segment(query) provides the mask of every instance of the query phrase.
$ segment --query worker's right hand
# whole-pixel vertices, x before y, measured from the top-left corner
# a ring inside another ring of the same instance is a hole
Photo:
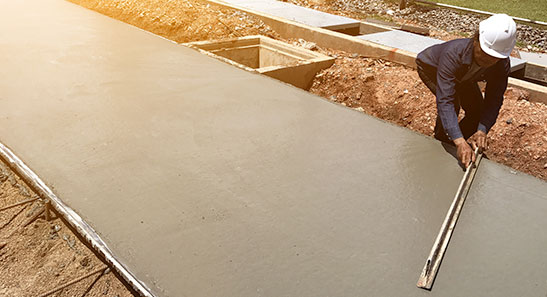
[[[454,138],[454,142],[457,148],[457,156],[460,161],[464,166],[467,169],[471,162],[475,162],[475,155],[472,149],[468,143],[467,143],[463,137],[455,139]]]

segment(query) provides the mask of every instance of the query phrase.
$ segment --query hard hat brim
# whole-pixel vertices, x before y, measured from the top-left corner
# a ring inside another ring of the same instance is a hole
[[[489,55],[493,57],[503,59],[509,57],[511,53],[511,51],[507,52],[499,52],[489,48],[486,42],[482,36],[480,36],[479,39],[480,46],[483,51],[484,52]]]

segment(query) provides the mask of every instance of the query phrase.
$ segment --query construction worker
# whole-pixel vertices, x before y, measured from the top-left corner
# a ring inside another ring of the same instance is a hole
[[[458,39],[435,45],[428,48],[419,53],[416,60],[418,73],[423,82],[436,96],[437,110],[438,114],[434,134],[436,139],[455,145],[457,149],[457,157],[466,168],[475,158],[474,151],[477,147],[481,151],[487,149],[487,134],[496,121],[503,102],[504,93],[507,87],[510,65],[509,56],[513,49],[516,42],[516,25],[512,18],[504,14],[496,14],[479,23],[479,29],[472,38]],[[486,80],[486,87],[484,99],[477,82]],[[465,112],[465,116],[458,124],[458,117],[461,106]]]

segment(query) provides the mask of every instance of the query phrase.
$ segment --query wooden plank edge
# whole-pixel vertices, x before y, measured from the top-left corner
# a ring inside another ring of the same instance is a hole
[[[476,162],[467,168],[465,174],[460,183],[458,190],[445,218],[429,255],[423,268],[417,283],[417,287],[422,288],[430,291],[432,287],[453,232],[462,209],[476,172],[482,158],[482,154],[478,154],[478,149],[475,150]]]

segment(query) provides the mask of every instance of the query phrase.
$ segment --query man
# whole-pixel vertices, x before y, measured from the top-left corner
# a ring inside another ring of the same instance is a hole
[[[478,30],[473,38],[452,40],[444,43],[432,46],[419,53],[416,60],[418,73],[423,82],[436,96],[437,110],[438,114],[435,129],[435,138],[444,142],[456,145],[458,158],[466,168],[475,158],[474,151],[477,147],[481,151],[487,149],[487,134],[496,121],[503,102],[503,96],[506,89],[510,67],[509,56],[513,49],[516,42],[516,25],[512,18],[504,14],[497,14],[481,22]],[[486,89],[484,99],[477,82],[486,79]],[[458,124],[458,116],[461,106],[465,112],[465,116]]]

